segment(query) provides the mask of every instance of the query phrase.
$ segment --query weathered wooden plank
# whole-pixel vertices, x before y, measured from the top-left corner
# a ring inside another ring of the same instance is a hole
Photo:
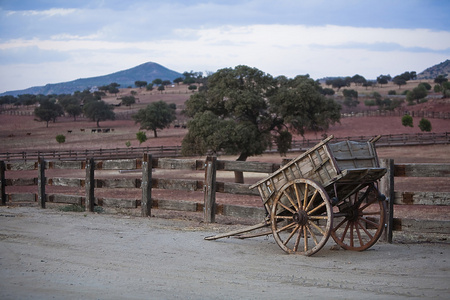
[[[399,177],[450,177],[450,164],[395,164],[394,171],[394,176]]]
[[[396,228],[394,229],[399,230],[406,232],[418,232],[423,234],[430,233],[441,233],[446,234],[450,236],[450,221],[446,220],[432,220],[410,219],[395,219]]]
[[[157,168],[166,169],[174,169],[195,170],[204,169],[204,161],[200,161],[193,159],[180,159],[162,158],[158,158],[157,161]]]
[[[167,189],[180,190],[195,191],[199,189],[198,186],[198,181],[194,180],[174,179],[170,179],[154,178],[152,181],[152,188]]]
[[[99,203],[101,201],[103,205],[104,206],[108,207],[125,208],[136,208],[137,206],[137,200],[135,199],[127,199],[107,198],[100,198],[98,199]]]
[[[17,178],[15,179],[7,179],[6,182],[8,186],[28,186],[37,185],[38,178]]]
[[[101,188],[137,188],[137,186],[136,179],[130,178],[116,178],[112,179],[97,179],[95,180],[96,184],[96,187]]]
[[[129,170],[136,169],[136,159],[120,159],[118,160],[105,160],[100,164],[96,165],[98,169],[109,170]]]
[[[267,163],[259,162],[237,161],[233,161],[217,160],[217,170],[226,171],[239,171],[243,172],[266,173],[271,173],[276,171],[280,166],[280,164]]]
[[[12,194],[7,194],[7,196],[11,202],[36,202],[37,197],[35,193],[10,193]]]
[[[47,183],[48,185],[59,186],[78,187],[81,187],[82,185],[81,183],[82,179],[76,178],[68,178],[58,177],[54,177],[52,178],[47,178]]]
[[[167,210],[188,211],[194,212],[199,211],[199,206],[197,203],[190,201],[173,200],[159,199],[153,199],[153,207],[155,208]]]
[[[45,166],[49,169],[83,169],[84,167],[84,162],[82,161],[49,161],[51,162],[47,162],[47,166]]]
[[[257,189],[253,189],[251,190],[248,188],[252,185],[248,184],[244,184],[225,182],[216,182],[216,192],[235,194],[246,195],[253,195],[258,196],[260,195]]]
[[[415,205],[450,205],[450,193],[446,192],[407,192],[395,191],[395,197],[394,204]]]
[[[266,212],[264,208],[260,207],[248,207],[244,206],[228,205],[224,205],[226,204],[220,206],[218,210],[218,211],[225,216],[238,217],[242,218],[246,218],[258,220],[263,220],[266,216]]]
[[[74,204],[81,205],[82,203],[83,196],[74,195],[56,194],[55,194],[52,194],[48,195],[49,202],[60,203]]]
[[[36,170],[37,168],[37,162],[33,161],[22,161],[20,162],[7,163],[6,168],[8,170],[16,171],[23,170]]]

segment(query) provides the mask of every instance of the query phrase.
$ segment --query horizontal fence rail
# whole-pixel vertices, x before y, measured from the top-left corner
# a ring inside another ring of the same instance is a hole
[[[419,117],[435,119],[450,119],[450,112],[430,111],[397,110],[392,111],[388,110],[375,110],[366,110],[354,112],[341,112],[341,118],[356,117],[400,117],[404,115],[409,115],[413,117]],[[33,110],[25,110],[18,108],[20,109],[8,109],[0,110],[0,114],[8,115],[25,116],[33,116],[35,115]],[[130,110],[117,112],[115,113],[116,119],[121,120],[132,120],[132,115],[136,114],[137,109],[128,109]],[[90,120],[82,115],[76,118],[79,120]],[[180,105],[178,108],[182,109],[185,107]]]
[[[89,211],[94,211],[94,204],[101,207],[118,207],[124,209],[141,208],[141,216],[150,216],[152,208],[197,212],[203,212],[205,222],[214,222],[215,214],[260,220],[267,216],[261,202],[261,207],[248,207],[215,203],[216,193],[259,196],[258,191],[249,189],[250,184],[241,184],[216,180],[216,171],[238,171],[260,173],[263,178],[279,169],[283,164],[218,160],[209,156],[206,160],[190,159],[160,158],[145,154],[141,159],[95,160],[91,158],[81,161],[70,161],[48,160],[5,162],[0,160],[0,193],[2,205],[26,202],[34,202],[44,209],[46,203],[65,204],[73,204],[84,206]],[[421,192],[395,191],[395,178],[406,177],[450,177],[450,164],[394,164],[393,159],[383,159],[382,164],[388,171],[380,183],[380,191],[388,197],[389,201],[387,228],[387,241],[392,242],[392,231],[400,231],[423,235],[437,234],[441,241],[448,242],[450,227],[450,221],[442,220],[421,220],[419,215],[415,220],[395,218],[395,205],[424,205],[440,207],[450,205],[450,192]],[[188,201],[165,199],[155,199],[152,195],[152,189],[164,189],[190,192],[195,191],[203,192],[200,201]],[[141,199],[128,199],[101,197],[96,197],[94,189],[116,189],[119,188],[142,189]],[[204,172],[204,179],[180,178],[158,178],[152,175],[152,169],[183,170]],[[84,178],[47,177],[45,172],[50,169],[73,170],[87,170]],[[85,192],[80,195],[54,194],[46,193],[46,186],[59,186],[85,188]],[[32,193],[6,193],[6,186],[36,186],[37,192]],[[16,175],[13,179],[6,176],[11,171],[19,172],[35,170],[37,176],[32,178],[22,178]],[[96,178],[94,170],[120,170],[113,178]],[[128,172],[142,172],[137,178],[121,177],[121,173]]]
[[[155,157],[177,157],[181,156],[181,146],[159,146],[155,147],[137,147],[106,149],[66,150],[52,150],[12,152],[8,152],[0,153],[0,160],[6,161],[25,160],[36,160],[40,158],[55,160],[85,160],[86,158],[103,159],[141,158],[144,153],[150,153]],[[377,147],[387,147],[413,145],[450,144],[450,132],[442,133],[427,133],[382,135],[377,142]],[[322,139],[304,139],[302,140],[293,140],[290,152],[305,151],[310,148],[319,143]],[[374,136],[349,136],[347,137],[336,137],[331,141],[338,142],[347,140],[358,141],[365,141],[370,140]],[[276,153],[276,150],[267,150],[266,153]]]

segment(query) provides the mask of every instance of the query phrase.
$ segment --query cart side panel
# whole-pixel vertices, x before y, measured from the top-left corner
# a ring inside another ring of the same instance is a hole
[[[373,143],[367,142],[344,141],[328,145],[337,164],[340,170],[362,168],[377,168],[379,167],[377,155]]]
[[[296,179],[303,178],[307,178],[325,186],[337,177],[337,171],[334,166],[330,155],[325,146],[319,148],[312,152],[298,157],[279,170],[274,173],[265,180],[260,182],[258,186],[263,201],[266,206],[270,210],[277,194],[277,192],[281,190],[284,185]],[[287,203],[287,199],[280,200]]]
[[[280,171],[273,174],[271,178],[272,178],[275,186],[275,190],[279,190],[286,183],[295,179],[302,178],[307,178],[315,181],[323,185],[324,185],[336,177],[337,171],[334,166],[328,152],[326,151],[325,147],[321,147],[305,156],[300,156],[289,163],[288,167],[285,168]]]

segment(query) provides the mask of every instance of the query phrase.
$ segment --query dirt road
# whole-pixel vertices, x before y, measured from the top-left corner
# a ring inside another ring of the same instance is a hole
[[[286,255],[276,244],[272,238],[256,238],[247,240],[227,239],[215,241],[204,241],[205,236],[235,228],[234,226],[217,224],[209,225],[179,219],[143,218],[126,216],[84,213],[68,213],[50,209],[42,210],[35,207],[0,207],[0,299],[232,299],[307,298],[311,297],[333,299],[445,299],[450,293],[450,246],[440,244],[386,244],[380,242],[365,252],[353,252],[334,249],[332,241],[313,257]]]

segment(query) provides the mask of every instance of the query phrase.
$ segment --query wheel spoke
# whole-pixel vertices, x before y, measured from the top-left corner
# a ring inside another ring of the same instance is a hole
[[[347,223],[341,238],[340,241],[343,242],[344,240],[350,225],[350,222],[347,222]]]
[[[287,191],[285,190],[283,193],[288,199],[290,203],[291,203],[295,210],[296,211],[298,211],[298,207],[296,205],[294,201]]]
[[[362,219],[367,223],[374,226],[374,227],[378,227],[380,223],[377,223],[366,218],[359,218]]]
[[[285,239],[287,240],[282,243],[285,245],[290,241],[290,240],[299,228],[301,226],[297,224],[297,226],[293,229],[288,237],[288,238]]]
[[[286,230],[295,225],[295,223],[293,222],[277,230],[276,233],[278,233]]]
[[[279,215],[275,216],[276,219],[279,220],[277,219],[281,220],[285,220],[287,219],[292,220],[292,216],[288,216]]]
[[[374,238],[373,237],[373,236],[359,221],[359,219],[357,222],[360,228],[364,229],[363,230],[370,239]]]
[[[319,215],[315,216],[308,216],[309,219],[314,220],[327,220],[328,218],[328,216],[324,215]]]
[[[359,208],[360,211],[362,211],[368,207],[373,204],[377,201],[378,201],[374,196],[374,199],[372,199],[368,202]]]
[[[318,243],[318,241],[316,235],[313,231],[308,225],[308,223],[306,226],[308,230],[308,231],[311,235],[316,246]],[[310,223],[314,225],[316,224],[312,223]],[[322,233],[323,235],[323,230]]]
[[[355,224],[355,230],[357,234],[357,235],[360,245],[364,245],[358,225],[360,225],[357,221]]]
[[[299,246],[302,234],[302,228],[300,227],[304,227],[303,226],[299,226],[300,228],[298,228],[298,232],[295,243],[294,244],[293,251],[296,252],[298,251],[298,246]]]
[[[347,220],[345,217],[334,229],[335,230],[339,229]]]
[[[297,200],[298,208],[299,209],[301,209],[302,208],[301,199],[297,184],[294,184],[294,188]]]
[[[350,246],[353,247],[354,247],[353,232],[353,227],[354,229],[353,223],[350,223],[350,233],[349,231],[350,237]]]
[[[382,213],[378,211],[379,212],[361,212],[363,213],[359,215],[361,216],[374,215],[379,215]]]
[[[321,231],[319,232],[323,235],[327,234],[326,233],[323,229],[313,222],[309,222],[310,226],[311,225],[319,231]]]
[[[307,206],[307,207],[303,210],[308,211],[312,203],[314,202],[315,198],[317,195],[319,191],[317,190],[315,190],[315,191],[309,202]],[[307,195],[306,193],[305,195]]]
[[[278,204],[293,214],[296,212],[289,207],[285,205],[281,202],[279,200]]]
[[[303,209],[306,210],[308,197],[308,193],[309,185],[307,184],[305,184],[305,189],[303,203]]]
[[[310,215],[321,208],[327,204],[324,202],[321,203],[321,204],[316,207],[312,210],[308,212],[308,215]]]
[[[307,230],[306,226],[303,226],[303,230],[304,242],[304,251],[307,252],[308,250],[308,241]]]

